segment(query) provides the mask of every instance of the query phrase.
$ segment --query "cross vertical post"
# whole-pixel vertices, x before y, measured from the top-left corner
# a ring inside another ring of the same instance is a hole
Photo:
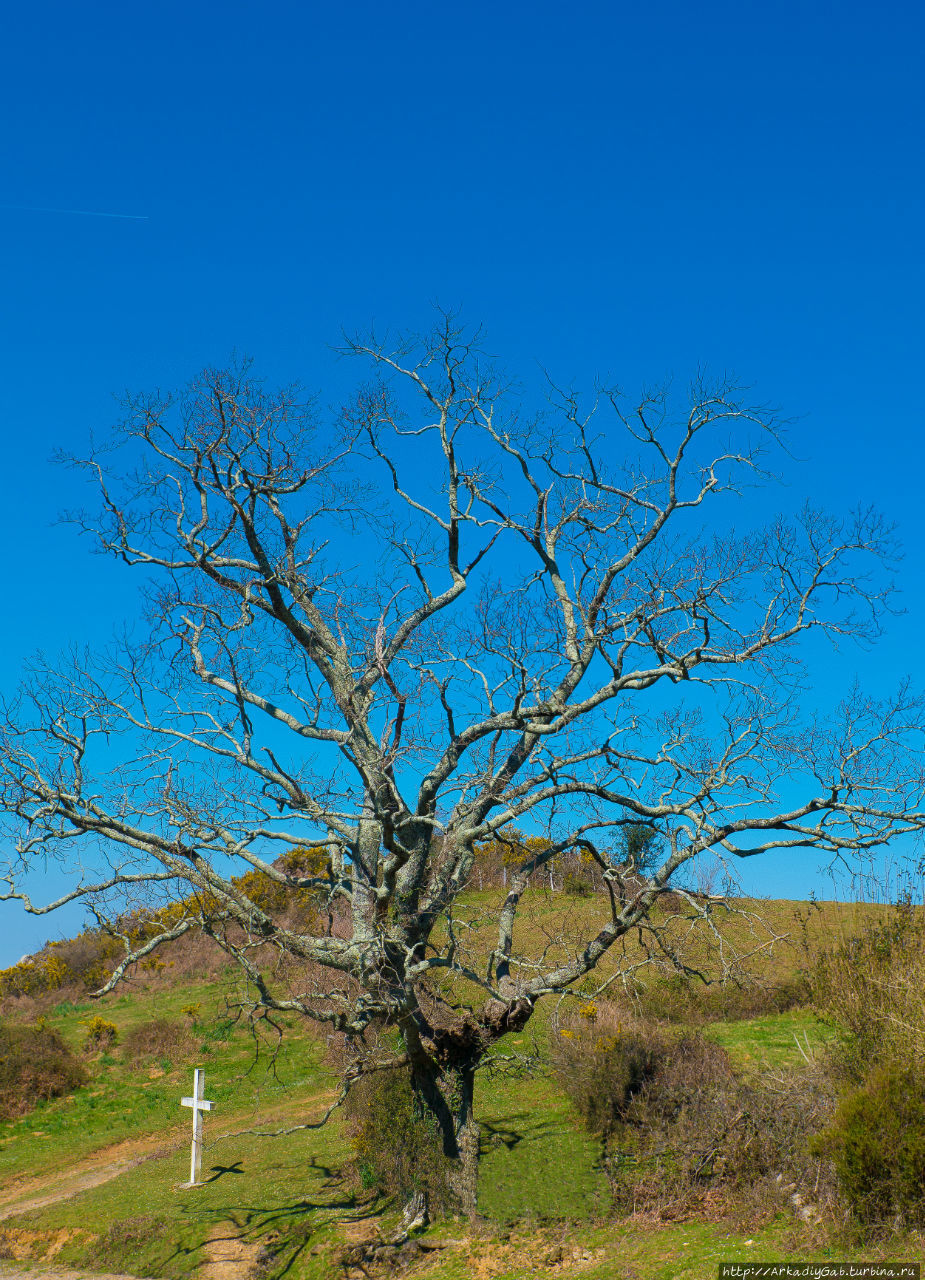
[[[203,1099],[204,1085],[204,1070],[195,1067],[193,1096],[181,1098],[181,1105],[190,1107],[192,1111],[192,1136],[190,1186],[198,1185],[201,1171],[202,1135],[202,1112],[213,1109],[213,1103]]]

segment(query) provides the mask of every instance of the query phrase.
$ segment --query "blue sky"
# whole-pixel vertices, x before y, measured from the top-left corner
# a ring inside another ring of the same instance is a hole
[[[135,608],[132,581],[53,520],[74,499],[74,474],[48,464],[54,449],[76,449],[115,418],[114,392],[174,384],[235,349],[250,353],[269,377],[300,378],[335,400],[346,371],[328,353],[343,327],[425,326],[435,300],[486,326],[489,344],[512,370],[545,367],[565,381],[610,374],[627,387],[706,367],[734,371],[796,420],[782,506],[808,494],[836,508],[872,500],[896,518],[906,545],[905,608],[874,660],[852,652],[820,677],[823,693],[856,671],[883,688],[916,665],[925,617],[919,490],[922,472],[923,114],[919,61],[925,29],[918,4],[597,3],[248,5],[39,3],[6,10],[0,88],[6,125],[0,185],[2,416],[6,490],[1,512],[7,609],[0,641],[0,685],[9,690],[32,648],[101,641]],[[29,921],[6,909],[0,963],[10,962],[71,922]],[[796,863],[748,869],[755,888],[779,895],[808,891],[815,869]]]

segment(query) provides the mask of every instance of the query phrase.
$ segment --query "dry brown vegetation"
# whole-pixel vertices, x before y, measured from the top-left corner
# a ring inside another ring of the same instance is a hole
[[[174,1019],[156,1018],[144,1022],[128,1030],[123,1039],[122,1049],[126,1062],[137,1064],[148,1058],[165,1059],[172,1063],[182,1061],[190,1057],[196,1042],[189,1025]]]
[[[40,1023],[33,1026],[5,1022],[0,1024],[0,1119],[9,1119],[25,1114],[40,1102],[68,1094],[87,1081],[87,1072],[56,1031]]]
[[[831,1176],[823,1178],[820,1162],[811,1155],[809,1141],[833,1115],[836,1090],[823,1071],[811,1065],[779,1075],[765,1073],[744,1078],[735,1072],[727,1052],[696,1029],[673,1027],[639,1015],[629,1004],[588,1002],[560,1020],[551,1045],[553,1071],[590,1130],[602,1140],[602,1158],[617,1213],[644,1211],[675,1217],[696,1211],[707,1196],[733,1204],[747,1190],[751,1206],[762,1200],[771,1213],[779,1211],[781,1181],[818,1201],[834,1196]]]

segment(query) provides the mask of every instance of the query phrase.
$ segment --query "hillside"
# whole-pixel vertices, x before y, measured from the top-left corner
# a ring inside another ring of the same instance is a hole
[[[329,1046],[315,1028],[281,1021],[282,1040],[269,1023],[236,1016],[236,976],[219,970],[198,980],[188,973],[193,955],[177,953],[171,966],[137,975],[131,984],[95,1003],[84,998],[6,999],[3,1013],[8,1022],[44,1019],[80,1057],[90,1077],[84,1087],[0,1125],[0,1248],[5,1256],[161,1277],[258,1275],[296,1280],[347,1275],[358,1246],[389,1231],[397,1219],[397,1206],[363,1182],[344,1117],[338,1112],[325,1127],[267,1138],[248,1131],[291,1129],[323,1114],[337,1087]],[[795,1215],[786,1197],[738,1208],[706,1195],[695,1210],[613,1214],[601,1144],[583,1128],[576,1110],[550,1070],[549,1008],[511,1046],[540,1060],[533,1074],[482,1073],[475,1103],[483,1132],[479,1228],[449,1222],[430,1227],[397,1262],[433,1279],[476,1276],[700,1277],[715,1274],[717,1261],[883,1256],[884,1245],[836,1245]],[[664,1017],[701,1024],[711,1041],[725,1048],[736,1073],[786,1072],[822,1051],[828,1032],[794,994],[794,977],[821,939],[849,931],[876,909],[781,903],[753,904],[779,941],[752,956],[762,987],[699,998],[677,983],[659,985],[645,997],[649,1017],[660,1000]],[[204,1186],[183,1189],[189,1166],[189,1111],[180,1107],[195,1065],[205,1069],[206,1095],[217,1107],[205,1117]],[[114,1042],[86,1048],[89,1022],[101,1017],[116,1028]],[[531,926],[541,930],[545,911],[557,905],[538,903]]]

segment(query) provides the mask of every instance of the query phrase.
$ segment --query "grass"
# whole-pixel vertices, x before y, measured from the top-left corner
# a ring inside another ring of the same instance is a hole
[[[53,1250],[55,1263],[179,1280],[195,1272],[215,1231],[238,1233],[260,1260],[266,1280],[328,1280],[342,1273],[337,1257],[346,1241],[395,1221],[396,1209],[363,1190],[353,1171],[348,1135],[338,1116],[323,1130],[302,1130],[284,1138],[260,1138],[240,1130],[298,1124],[320,1112],[332,1087],[320,1038],[292,1021],[272,1069],[267,1044],[258,1056],[249,1026],[228,1019],[228,980],[138,988],[95,1002],[62,1002],[47,1018],[75,1050],[82,1050],[86,1019],[99,1012],[119,1028],[116,1045],[87,1059],[92,1082],[67,1099],[48,1102],[21,1120],[0,1125],[0,1180],[6,1186],[25,1176],[52,1184],[61,1170],[91,1159],[114,1159],[119,1142],[145,1146],[145,1160],[102,1185],[89,1187],[70,1199],[16,1215],[0,1225],[16,1248],[31,1239],[34,1257]],[[583,1131],[569,1103],[548,1075],[514,1077],[486,1072],[479,1076],[475,1106],[482,1125],[480,1208],[487,1222],[473,1230],[460,1223],[438,1224],[423,1237],[434,1250],[420,1272],[433,1280],[500,1280],[578,1274],[591,1280],[695,1280],[714,1275],[719,1261],[877,1260],[879,1249],[823,1245],[782,1206],[780,1215],[756,1230],[733,1229],[705,1209],[702,1220],[673,1223],[608,1218],[608,1189],[600,1165],[600,1146]],[[821,1051],[829,1032],[805,1009],[733,1022],[711,1022],[705,1031],[726,1049],[738,1071],[783,1070],[809,1052]],[[816,912],[780,902],[768,905],[772,933],[791,932],[791,940],[760,954],[765,980],[786,981],[805,961],[804,941],[830,934],[864,915],[859,907],[843,917],[828,903]],[[184,1007],[197,1005],[192,1056],[179,1062],[148,1060],[132,1066],[122,1048],[126,1032],[155,1017],[187,1021]],[[193,1064],[206,1070],[206,1095],[218,1105],[205,1119],[204,1185],[187,1189],[189,1115],[178,1103],[189,1090]],[[548,1010],[503,1047],[528,1052],[545,1044]],[[550,907],[540,894],[520,943],[539,941]],[[920,1241],[894,1246],[911,1257]],[[579,901],[574,910],[586,914],[591,908]]]
[[[189,1091],[191,1063],[174,1064],[164,1058],[133,1065],[123,1060],[118,1041],[112,1049],[87,1059],[92,1081],[68,1097],[45,1104],[21,1119],[0,1124],[0,1180],[52,1171],[119,1142],[159,1134],[166,1138],[188,1126],[188,1113],[180,1110],[179,1097]],[[81,1052],[86,1033],[81,1021],[99,1010],[119,1028],[120,1040],[128,1029],[154,1017],[182,1018],[181,1006],[198,1002],[205,1011],[192,1029],[198,1041],[194,1063],[205,1068],[208,1094],[217,1104],[216,1119],[226,1111],[237,1113],[286,1098],[294,1091],[317,1091],[331,1084],[321,1065],[322,1048],[317,1040],[294,1032],[285,1038],[281,1054],[271,1066],[271,1045],[264,1043],[261,1057],[256,1057],[257,1042],[245,1027],[231,1028],[225,1008],[225,988],[219,983],[207,983],[172,991],[141,992],[100,1002],[61,1005],[46,1018],[75,1050]]]
[[[482,1156],[480,1170],[480,1210],[495,1222],[506,1225],[521,1219],[587,1219],[604,1211],[607,1199],[607,1185],[598,1167],[599,1145],[578,1126],[571,1105],[545,1078],[515,1081],[481,1078],[477,1092],[476,1109],[482,1125]]]
[[[259,1045],[247,1024],[229,1020],[226,1003],[227,984],[212,981],[172,990],[143,990],[95,1002],[61,1003],[46,1019],[79,1051],[86,1035],[83,1020],[99,1011],[120,1029],[115,1046],[87,1060],[92,1082],[69,1097],[41,1105],[26,1118],[0,1125],[0,1180],[7,1186],[19,1177],[42,1183],[53,1189],[56,1174],[93,1156],[116,1158],[121,1142],[151,1146],[146,1160],[102,1185],[88,1188],[72,1198],[10,1218],[2,1225],[15,1239],[33,1239],[36,1256],[41,1255],[43,1238],[54,1251],[54,1262],[131,1270],[140,1275],[186,1276],[203,1258],[203,1245],[221,1223],[233,1223],[256,1240],[288,1239],[296,1227],[298,1252],[303,1252],[305,1228],[324,1239],[327,1222],[352,1213],[356,1194],[349,1188],[349,1149],[338,1124],[320,1134],[309,1130],[285,1139],[221,1136],[245,1128],[296,1125],[320,1110],[333,1082],[323,1063],[324,1043],[292,1022],[275,1056],[272,1038]],[[152,1058],[135,1065],[125,1060],[120,1046],[127,1031],[153,1018],[183,1018],[182,1007],[197,1004],[193,1058],[178,1064]],[[192,1065],[206,1068],[206,1094],[217,1106],[207,1117],[202,1187],[182,1189],[189,1167],[189,1112],[180,1108],[180,1096],[189,1092]]]
[[[166,1154],[78,1197],[16,1218],[17,1230],[68,1238],[53,1260],[58,1264],[96,1262],[170,1280],[190,1275],[204,1259],[203,1246],[215,1230],[233,1227],[246,1241],[263,1247],[269,1264],[265,1275],[293,1280],[327,1280],[338,1274],[337,1255],[347,1230],[375,1222],[384,1207],[360,1194],[347,1169],[349,1153],[340,1125],[323,1132],[306,1131],[283,1141],[234,1138],[211,1142],[204,1157],[204,1186],[181,1190],[188,1156],[185,1149]],[[786,1218],[754,1236],[705,1222],[663,1226],[601,1223],[606,1201],[596,1163],[597,1147],[580,1133],[563,1099],[554,1097],[545,1081],[496,1081],[486,1084],[479,1099],[485,1145],[480,1208],[499,1229],[471,1236],[456,1223],[433,1227],[424,1237],[433,1245],[445,1244],[426,1273],[435,1280],[468,1280],[474,1274],[505,1278],[561,1274],[562,1263],[575,1264],[588,1277],[700,1277],[714,1272],[717,1260],[794,1258],[793,1226]],[[134,1230],[111,1241],[116,1253],[101,1252],[86,1224],[104,1227],[128,1221]]]
[[[191,1275],[204,1259],[204,1244],[216,1230],[239,1233],[243,1240],[262,1249],[267,1280],[330,1280],[341,1273],[337,1258],[347,1233],[373,1229],[383,1206],[359,1196],[338,1167],[347,1154],[335,1137],[312,1135],[290,1143],[252,1150],[241,1160],[236,1174],[228,1154],[212,1153],[212,1180],[196,1190],[178,1190],[174,1179],[182,1172],[180,1159],[165,1159],[67,1203],[21,1219],[20,1228],[71,1235],[54,1263],[80,1265],[90,1262],[174,1280]],[[474,1276],[516,1280],[526,1276],[576,1274],[599,1280],[700,1280],[715,1275],[719,1261],[871,1261],[884,1256],[883,1248],[823,1245],[785,1213],[757,1230],[731,1230],[727,1224],[710,1222],[658,1223],[633,1220],[623,1223],[605,1222],[599,1217],[552,1217],[535,1209],[514,1223],[472,1232],[457,1222],[430,1228],[422,1238],[434,1248],[427,1280],[470,1280]],[[86,1225],[127,1223],[135,1227],[134,1234],[115,1234],[114,1253],[95,1251]],[[909,1241],[901,1252],[908,1257],[916,1246]],[[560,1170],[559,1187],[568,1171]]]
[[[808,1009],[799,1009],[783,1013],[762,1015],[751,1019],[732,1022],[713,1022],[705,1030],[705,1034],[723,1047],[729,1054],[735,1067],[744,1071],[795,1066],[801,1059],[819,1054],[831,1040],[832,1032]]]
[[[269,1243],[284,1239],[283,1253],[297,1251],[310,1239],[312,1247],[329,1239],[331,1224],[369,1212],[369,1206],[357,1205],[357,1195],[341,1170],[349,1155],[340,1133],[308,1131],[283,1141],[240,1138],[208,1141],[203,1161],[203,1185],[184,1189],[189,1157],[187,1146],[162,1155],[72,1199],[16,1218],[15,1227],[24,1232],[65,1233],[70,1239],[54,1258],[56,1263],[85,1264],[94,1260],[93,1240],[86,1231],[86,1225],[108,1226],[140,1218],[151,1226],[147,1237],[142,1230],[118,1256],[98,1259],[105,1264],[129,1267],[138,1274],[180,1278],[186,1275],[203,1260],[203,1246],[215,1229],[231,1223],[250,1241]],[[331,1274],[311,1267],[302,1274]],[[288,1238],[294,1234],[300,1238],[289,1245]]]

